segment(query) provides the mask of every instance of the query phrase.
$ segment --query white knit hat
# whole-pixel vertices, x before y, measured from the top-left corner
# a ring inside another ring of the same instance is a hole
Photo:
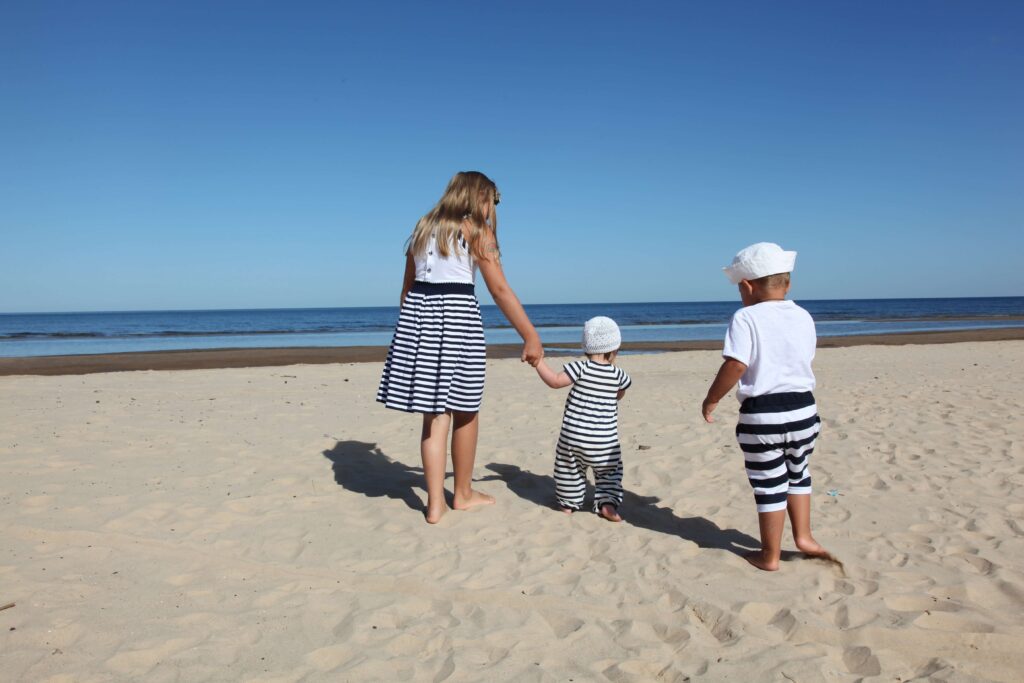
[[[738,252],[730,265],[722,269],[732,284],[738,284],[742,280],[753,280],[775,274],[792,272],[794,268],[797,252],[793,251],[784,251],[778,244],[767,242],[761,242],[749,246]]]
[[[589,319],[584,325],[583,340],[583,349],[585,353],[590,354],[606,353],[618,350],[621,344],[621,334],[618,326],[611,318],[600,316]]]

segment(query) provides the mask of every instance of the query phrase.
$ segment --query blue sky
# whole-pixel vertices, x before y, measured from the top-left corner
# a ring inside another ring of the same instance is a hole
[[[386,305],[397,303],[404,239],[456,170],[479,169],[501,187],[500,233],[508,279],[525,303],[731,300],[736,294],[719,270],[741,246],[766,239],[798,251],[794,298],[1024,295],[1024,88],[1024,6],[1016,2],[640,2],[394,3],[275,2],[38,2],[0,3],[0,312]]]

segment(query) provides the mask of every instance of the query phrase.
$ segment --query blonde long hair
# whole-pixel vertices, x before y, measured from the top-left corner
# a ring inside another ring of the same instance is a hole
[[[477,171],[457,172],[449,182],[444,194],[431,211],[419,219],[407,243],[406,253],[413,256],[424,253],[432,234],[436,235],[437,248],[442,256],[448,257],[453,251],[457,254],[461,252],[460,237],[463,221],[469,221],[471,228],[468,242],[470,254],[478,260],[484,258],[482,239],[488,228],[494,235],[494,249],[497,249],[497,223],[496,206],[500,199],[500,194],[494,182],[485,175]],[[483,213],[486,206],[488,211],[486,220]]]

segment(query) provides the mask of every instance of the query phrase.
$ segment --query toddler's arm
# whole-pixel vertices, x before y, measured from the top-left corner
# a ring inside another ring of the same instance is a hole
[[[702,404],[702,414],[706,422],[713,423],[712,413],[721,399],[732,389],[746,371],[747,365],[733,358],[726,358],[712,383]]]
[[[557,389],[566,387],[572,384],[572,380],[565,371],[555,373],[547,364],[543,359],[540,359],[535,366],[537,372],[540,377],[549,387]]]

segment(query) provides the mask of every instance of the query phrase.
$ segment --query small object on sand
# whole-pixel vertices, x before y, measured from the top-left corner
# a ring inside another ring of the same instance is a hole
[[[831,496],[832,497],[837,497],[843,495],[838,489],[833,488],[827,491],[827,495]]]
[[[14,602],[0,606],[0,611],[6,610],[12,608],[16,606],[16,603],[12,603]]]
[[[652,446],[648,445],[638,445],[638,450],[650,450]]]

